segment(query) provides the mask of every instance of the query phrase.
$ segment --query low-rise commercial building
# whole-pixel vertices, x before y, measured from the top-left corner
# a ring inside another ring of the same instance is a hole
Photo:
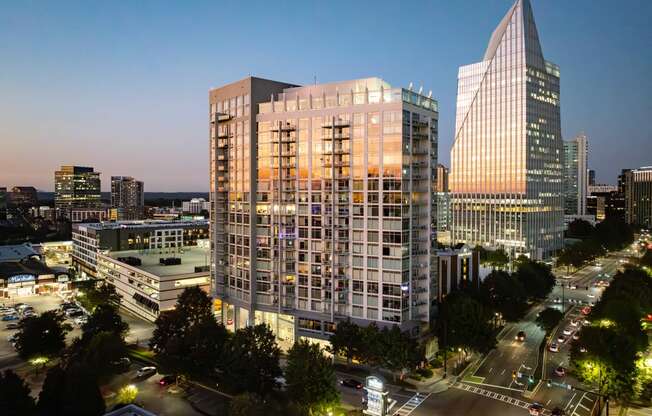
[[[197,286],[208,292],[210,288],[210,254],[208,249],[197,246],[187,246],[140,250],[114,251],[97,253],[97,270],[99,278],[114,286],[117,292],[121,297],[121,306],[140,317],[152,321],[156,319],[160,312],[174,308],[177,298],[186,288]]]
[[[97,277],[96,264],[97,266],[97,251],[108,251],[144,250],[174,248],[186,246],[196,246],[198,240],[208,239],[208,221],[166,221],[147,220],[143,221],[132,221],[73,224],[72,232],[73,248],[73,265],[81,278],[92,277]]]
[[[189,201],[182,201],[182,209],[184,213],[199,214],[203,211],[209,212],[210,208],[210,202],[205,200],[204,198],[193,198]]]
[[[0,246],[0,298],[11,299],[43,293],[64,291],[69,289],[69,277],[67,271],[52,269],[43,262],[40,254],[29,244]]]
[[[454,247],[438,251],[437,255],[438,263],[438,289],[437,298],[438,302],[442,302],[445,297],[450,293],[456,290],[473,287],[478,289],[480,284],[479,271],[480,267],[479,258],[479,252],[463,244],[459,244]]]

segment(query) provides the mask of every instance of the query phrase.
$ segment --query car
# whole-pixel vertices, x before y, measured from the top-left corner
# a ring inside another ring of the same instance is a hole
[[[571,335],[573,331],[572,328],[568,327],[563,330],[563,334],[569,336],[567,335]]]
[[[526,337],[526,333],[523,331],[519,331],[515,337],[516,340],[521,342],[525,341]]]
[[[139,369],[136,373],[136,378],[146,378],[150,377],[155,374],[156,374],[157,370],[157,368],[153,366],[147,366]]]
[[[561,303],[561,299],[558,297],[557,296],[554,300],[554,303]]]
[[[551,343],[549,347],[549,351],[554,352],[558,352],[559,350],[559,348],[557,344],[555,343]]]
[[[582,347],[579,347],[579,351],[582,353],[586,353],[587,351],[587,350],[584,346],[580,346]]]
[[[528,411],[530,415],[534,416],[538,416],[543,414],[544,408],[541,404],[535,403],[533,403],[528,406]]]
[[[127,357],[123,357],[118,360],[112,361],[111,364],[112,365],[116,367],[124,368],[128,368],[131,364],[131,360]]]
[[[17,338],[17,334],[13,334],[8,337],[7,336],[7,341],[11,343],[14,343],[15,342]]]
[[[557,339],[557,341],[559,344],[563,344],[566,340],[567,339],[563,336],[559,336]]]
[[[3,310],[2,314],[5,315],[12,315],[17,313],[17,310],[16,310],[12,308],[8,308],[8,309]]]
[[[580,334],[576,333],[572,335],[572,339],[574,340],[578,340],[579,339],[579,335]]]
[[[574,285],[570,285],[569,289],[574,290],[578,289],[577,288],[577,286],[573,284]]]
[[[582,324],[586,326],[590,325],[590,321],[586,319],[585,318],[582,322]]]
[[[586,295],[588,296],[587,297],[591,299],[595,298],[596,296],[594,294],[590,293]]]
[[[32,310],[30,311],[23,312],[23,318],[32,317],[38,315]]]
[[[84,312],[81,310],[75,310],[73,311],[65,314],[70,318],[76,318],[80,317],[85,316]]]
[[[566,374],[565,370],[563,367],[559,366],[554,371],[555,375],[559,376],[560,377],[564,377]]]
[[[176,383],[177,377],[174,375],[164,375],[159,381],[159,385],[163,386],[167,386]]]
[[[12,323],[7,324],[6,327],[7,330],[19,329],[21,324],[12,322]]]
[[[75,324],[80,326],[84,324],[88,321],[88,318],[85,316],[80,316],[76,318],[75,317],[74,322]]]
[[[362,389],[363,385],[361,382],[355,379],[349,378],[350,379],[345,379],[341,380],[340,384],[343,386],[358,389]]]
[[[12,321],[19,320],[19,319],[18,315],[13,314],[11,315],[6,315],[2,317],[2,321]]]

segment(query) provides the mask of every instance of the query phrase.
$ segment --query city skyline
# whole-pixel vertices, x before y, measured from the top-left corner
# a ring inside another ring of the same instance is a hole
[[[311,28],[316,21],[328,22],[338,5],[326,9],[307,4],[282,6],[271,10],[261,4],[252,16],[254,22],[273,22],[290,13],[298,22],[292,29],[277,30],[263,23],[239,37],[240,19],[224,22],[216,33],[207,22],[209,3],[198,3],[191,10],[178,4],[100,7],[83,5],[57,7],[43,3],[37,12],[22,4],[5,4],[0,34],[9,41],[0,47],[8,63],[0,80],[4,100],[0,100],[0,136],[6,144],[0,155],[0,176],[3,186],[32,185],[43,191],[53,191],[52,173],[61,163],[93,166],[104,175],[102,191],[110,189],[110,176],[129,175],[143,179],[152,191],[208,191],[208,150],[205,144],[205,108],[201,106],[210,87],[235,81],[249,75],[307,84],[328,82],[377,75],[398,86],[406,87],[412,82],[416,91],[422,86],[440,102],[440,162],[450,167],[448,156],[454,131],[456,68],[478,60],[494,26],[512,1],[479,2],[476,7],[450,4],[429,4],[396,11],[388,1],[371,9],[367,3],[349,5],[354,13],[340,16],[343,29],[326,37],[316,36]],[[596,170],[598,183],[615,183],[620,168],[645,166],[652,147],[648,132],[636,127],[642,125],[651,99],[645,95],[651,63],[649,48],[644,47],[646,17],[652,4],[632,1],[632,8],[603,2],[533,2],[544,54],[561,67],[562,137],[568,140],[583,130],[592,140],[590,167]],[[399,64],[413,58],[420,47],[385,49],[386,44],[399,45],[411,38],[426,39],[420,65],[409,67]],[[296,33],[305,33],[308,41],[284,51],[280,62],[273,47],[279,40],[291,46]],[[331,65],[319,58],[336,52],[351,65]],[[224,5],[220,12],[235,16],[245,13],[240,5]],[[413,23],[398,31],[377,29],[394,25],[411,17]],[[231,55],[229,68],[218,65],[222,52]],[[413,18],[415,9],[423,16],[431,16],[421,22]],[[628,142],[615,153],[609,144]],[[353,45],[342,47],[345,39],[358,39]],[[460,23],[467,24],[464,30],[455,30]],[[235,34],[222,37],[219,32]]]

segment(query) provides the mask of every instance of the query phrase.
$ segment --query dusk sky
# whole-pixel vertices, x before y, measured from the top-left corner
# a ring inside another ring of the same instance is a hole
[[[31,185],[50,192],[53,188],[53,172],[62,164],[93,166],[102,173],[102,190],[108,190],[110,175],[130,175],[144,181],[146,191],[208,191],[208,151],[207,90],[251,75],[299,84],[336,81],[377,75],[395,86],[421,85],[440,102],[439,160],[448,166],[454,126],[457,69],[461,65],[480,61],[492,31],[512,4],[512,0],[444,1],[348,1],[239,1],[165,1],[3,1],[0,6],[0,186]],[[561,66],[561,104],[562,130],[565,140],[584,130],[590,141],[589,167],[596,169],[598,182],[615,183],[620,168],[652,165],[652,28],[652,1],[574,0],[531,0],[545,58]]]

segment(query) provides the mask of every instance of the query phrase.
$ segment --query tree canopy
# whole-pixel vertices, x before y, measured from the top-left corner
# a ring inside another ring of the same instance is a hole
[[[12,370],[6,370],[0,374],[0,413],[8,415],[20,415],[29,416],[35,414],[35,401],[30,395],[30,389],[20,377]]]
[[[17,334],[16,347],[21,357],[27,359],[40,356],[51,357],[57,356],[66,346],[65,341],[66,334],[70,329],[69,325],[65,324],[62,314],[57,311],[53,310],[42,313],[40,316],[34,316],[24,319],[20,328]]]
[[[563,313],[557,309],[548,307],[539,313],[536,319],[537,325],[547,333],[550,333],[559,323],[563,317]]]
[[[517,261],[517,269],[515,273],[516,279],[520,282],[529,298],[538,300],[545,299],[551,291],[555,284],[555,277],[552,272],[550,267],[542,263],[521,256]]]
[[[288,352],[285,376],[287,383],[288,396],[310,414],[325,414],[331,408],[339,403],[339,392],[337,388],[335,372],[330,359],[325,357],[318,344],[313,344],[304,340],[295,343]]]
[[[501,313],[504,318],[509,321],[517,321],[523,316],[527,308],[527,293],[520,280],[504,271],[493,270],[480,285],[479,295],[483,304],[492,310]]]
[[[483,353],[488,351],[496,345],[496,340],[489,322],[492,313],[475,299],[463,293],[453,292],[447,296],[441,305],[436,328],[439,341],[445,348],[462,348]]]

